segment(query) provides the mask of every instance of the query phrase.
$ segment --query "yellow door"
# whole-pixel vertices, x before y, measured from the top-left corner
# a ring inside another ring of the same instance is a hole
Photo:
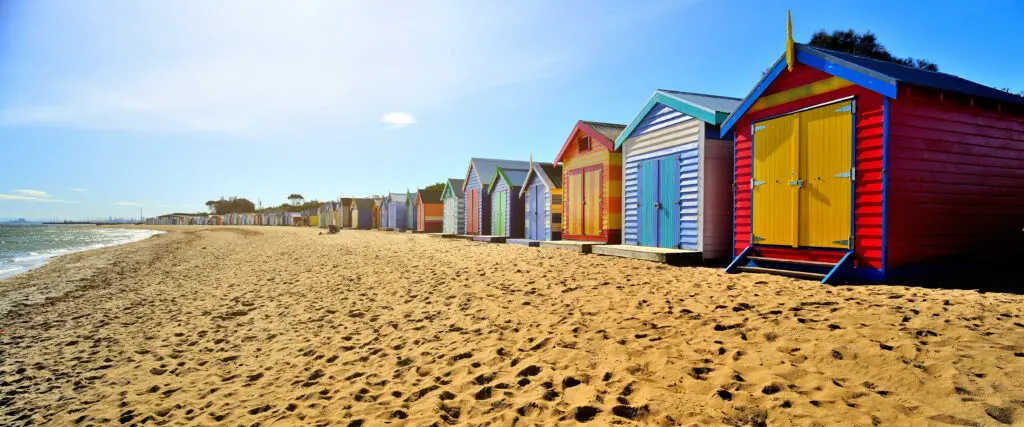
[[[599,236],[601,232],[601,226],[603,222],[602,213],[602,169],[598,168],[584,173],[585,201],[584,212],[584,230],[583,234],[589,236]]]
[[[852,153],[853,135],[853,100],[826,105],[813,109],[756,123],[754,129],[753,194],[753,243],[797,247],[850,248],[853,163]]]
[[[796,171],[798,163],[799,137],[799,114],[792,114],[754,124],[753,195],[753,244],[797,246],[797,208],[799,187],[796,183]]]
[[[799,203],[800,210],[799,246],[831,248],[849,248],[851,232],[852,175],[853,107],[851,100],[800,112],[800,178],[804,181]]]
[[[567,234],[574,235],[578,235],[583,234],[583,203],[585,193],[583,186],[583,173],[572,173],[567,175],[568,181],[566,185],[569,191],[566,205],[567,221]]]

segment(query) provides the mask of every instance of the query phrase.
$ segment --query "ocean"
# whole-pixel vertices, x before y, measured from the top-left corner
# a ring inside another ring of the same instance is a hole
[[[163,232],[150,230],[107,228],[92,226],[53,226],[34,224],[0,224],[0,278],[6,277],[40,267],[53,257],[75,252],[122,244],[141,240]]]

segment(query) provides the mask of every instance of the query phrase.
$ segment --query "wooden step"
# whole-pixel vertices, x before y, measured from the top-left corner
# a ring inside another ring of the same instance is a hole
[[[810,279],[820,280],[824,279],[827,275],[817,273],[769,268],[757,267],[742,266],[738,267],[739,271],[754,273],[759,273],[779,275]]]
[[[828,268],[830,269],[835,266],[835,263],[801,260],[795,260],[753,256],[749,256],[748,259],[757,262],[765,262],[812,266]]]

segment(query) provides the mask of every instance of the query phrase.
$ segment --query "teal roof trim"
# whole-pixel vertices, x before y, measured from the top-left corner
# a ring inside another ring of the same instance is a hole
[[[720,112],[680,99],[658,89],[640,112],[619,136],[614,143],[614,149],[619,149],[624,142],[629,138],[632,133],[654,107],[659,103],[708,123],[718,125],[729,116],[729,112]]]

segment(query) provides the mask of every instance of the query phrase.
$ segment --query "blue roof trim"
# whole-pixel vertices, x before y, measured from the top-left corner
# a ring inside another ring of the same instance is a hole
[[[658,103],[701,120],[708,123],[717,124],[724,118],[724,114],[698,105],[695,105],[658,90],[652,96],[642,110],[624,130],[614,142],[614,149],[618,150],[621,146],[632,134],[635,129],[642,123],[645,118]]]
[[[848,81],[889,98],[896,98],[897,92],[897,80],[894,78],[823,52],[798,44],[796,48],[795,61]],[[757,85],[744,99],[740,107],[727,118],[721,129],[722,133],[728,132],[742,116],[781,73],[786,67],[783,54],[776,62],[769,73],[760,80]]]
[[[897,93],[896,80],[864,68],[825,54],[818,54],[798,49],[796,55],[797,62],[810,66],[824,72],[851,82],[890,98],[896,98]]]
[[[786,63],[784,60],[784,56],[780,56],[767,75],[763,76],[762,78],[750,93],[745,97],[740,105],[725,121],[721,127],[721,134],[729,132],[739,119],[752,105],[770,85],[786,68]]]

